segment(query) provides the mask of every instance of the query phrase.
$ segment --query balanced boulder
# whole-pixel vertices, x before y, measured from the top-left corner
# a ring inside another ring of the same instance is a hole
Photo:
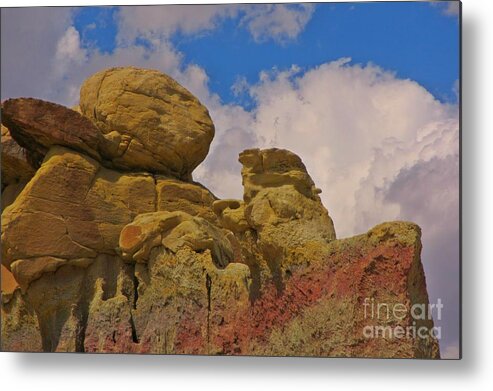
[[[122,169],[138,169],[171,176],[181,179],[190,179],[193,169],[205,159],[214,135],[214,126],[207,110],[191,93],[168,76],[158,71],[131,67],[108,69],[95,74],[86,80],[81,87],[80,100],[80,111],[91,120],[105,134],[104,154],[112,161],[115,167]]]

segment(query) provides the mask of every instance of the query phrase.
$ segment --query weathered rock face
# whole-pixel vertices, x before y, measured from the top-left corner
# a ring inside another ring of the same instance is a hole
[[[12,270],[18,281],[24,287],[47,271],[54,271],[64,263],[87,265],[100,253],[116,255],[121,230],[137,216],[149,212],[183,210],[194,216],[208,218],[213,221],[211,205],[214,199],[212,194],[198,185],[162,178],[156,178],[146,173],[121,173],[105,168],[95,160],[77,152],[61,147],[52,147],[34,177],[12,204],[2,213],[2,234],[3,252],[2,263]],[[187,194],[180,197],[181,192]]]
[[[137,262],[146,262],[149,258],[151,250],[156,247],[161,247],[174,253],[180,249],[186,247],[198,252],[209,250],[213,261],[218,267],[225,267],[234,260],[234,252],[233,247],[234,237],[230,231],[222,230],[199,217],[194,217],[184,212],[155,212],[140,215],[130,224],[124,227],[121,233],[119,245],[124,258]]]
[[[419,257],[421,248],[419,227],[412,223],[393,222],[381,224],[362,235],[347,239],[333,240],[320,254],[319,249],[304,249],[293,255],[298,262],[292,265],[283,295],[275,297],[270,287],[271,298],[261,298],[258,307],[271,306],[276,310],[264,310],[259,319],[265,318],[263,329],[269,331],[267,340],[256,341],[251,347],[255,354],[290,355],[324,356],[347,357],[377,357],[402,358],[418,357],[439,358],[438,342],[432,337],[422,339],[404,338],[368,338],[363,334],[366,326],[384,327],[391,326],[405,329],[413,325],[414,320],[408,313],[403,320],[393,316],[371,317],[369,310],[365,310],[365,302],[367,298],[374,303],[386,303],[391,309],[395,305],[421,303],[428,302],[422,266]],[[433,327],[432,320],[422,320],[417,326],[430,331]]]
[[[201,185],[196,183],[189,183],[170,178],[166,178],[161,176],[155,176],[156,180],[156,188],[157,194],[156,209],[159,210],[172,212],[177,211],[182,211],[194,216],[203,218],[214,224],[217,224],[217,218],[211,207],[213,203],[217,198],[207,189]]]
[[[69,261],[86,265],[100,253],[115,254],[121,229],[139,214],[155,210],[156,191],[153,177],[148,174],[123,174],[104,168],[95,160],[79,153],[62,147],[52,147],[40,168],[12,205],[4,210],[2,216],[2,263],[12,270],[19,284],[28,284],[33,277],[42,274],[44,270],[55,270],[61,265]]]
[[[35,173],[35,169],[28,160],[27,155],[27,151],[16,143],[12,138],[8,129],[1,124],[1,180],[2,184],[1,189],[1,209],[3,210],[12,203]],[[12,293],[18,285],[11,272],[3,265],[1,267],[1,287],[3,293]]]
[[[34,310],[30,304],[22,295],[19,289],[7,293],[4,288],[2,279],[1,316],[1,338],[0,342],[2,351],[37,352],[42,350],[42,343],[39,325],[38,318]]]
[[[29,150],[45,156],[38,170],[20,178],[9,179],[1,198],[13,184],[22,182],[2,210],[2,351],[51,351],[328,356],[439,358],[438,342],[431,334],[433,319],[414,319],[409,311],[399,317],[368,317],[365,307],[368,299],[388,306],[429,304],[421,259],[420,227],[406,222],[386,222],[357,237],[336,240],[334,226],[300,157],[282,149],[248,150],[241,153],[244,200],[219,200],[202,185],[190,181],[190,172],[205,156],[214,130],[206,111],[187,91],[157,72],[129,69],[112,69],[95,75],[84,84],[81,94],[81,111],[92,120],[101,137],[93,146],[69,124],[54,123],[55,133],[46,127],[53,107],[40,105],[28,111],[23,100],[8,122]],[[390,327],[397,328],[425,328],[427,337],[369,338],[364,331],[366,327]],[[205,150],[194,149],[196,140]],[[63,135],[62,128],[76,133]]]
[[[53,103],[31,98],[8,99],[3,103],[2,118],[3,124],[9,129],[12,136],[21,146],[28,150],[33,160],[39,165],[51,146],[56,145],[65,146],[84,153],[94,158],[101,159],[98,151],[101,137],[100,131],[85,117],[78,113],[63,106]]]
[[[81,89],[80,100],[80,111],[93,121],[105,136],[104,154],[110,157],[116,167],[124,169],[136,169],[169,175],[182,179],[189,179],[194,168],[205,159],[214,135],[214,126],[205,107],[189,92],[168,76],[156,71],[127,67],[129,68],[113,68],[97,73],[84,82]]]
[[[8,129],[2,125],[1,130],[1,188],[2,192],[1,203],[2,210],[12,203],[30,179],[31,179],[35,172],[33,164],[28,157],[28,152],[23,148],[12,138]]]
[[[255,149],[243,151],[240,155],[240,161],[243,165],[242,173],[244,189],[245,216],[251,227],[259,233],[259,240],[267,258],[282,256],[283,250],[302,246],[310,242],[328,243],[336,238],[333,223],[319,197],[320,190],[316,188],[300,158],[289,151],[278,149],[270,149],[264,150]]]
[[[9,131],[5,126],[1,125],[1,170],[2,192],[6,186],[26,182],[34,175],[35,170],[31,163],[28,160],[27,151],[18,144],[11,136]]]
[[[243,164],[242,173],[244,192],[244,202],[230,200],[216,201],[214,207],[220,221],[229,229],[236,233],[241,243],[242,255],[248,265],[257,270],[258,284],[262,285],[265,276],[274,278],[279,291],[283,290],[285,273],[290,270],[291,253],[301,248],[312,247],[323,247],[336,238],[333,223],[319,197],[320,190],[316,188],[301,159],[290,151],[275,148],[263,150],[254,149],[241,152],[239,160]],[[270,270],[268,274],[262,273],[266,269]]]

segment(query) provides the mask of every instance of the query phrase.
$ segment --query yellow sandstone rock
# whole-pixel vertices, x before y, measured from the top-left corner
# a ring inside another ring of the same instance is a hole
[[[2,191],[5,186],[19,183],[20,182],[27,182],[34,174],[35,170],[29,162],[27,158],[25,149],[18,145],[12,138],[8,130],[5,126],[1,125],[1,146],[2,150],[1,155],[1,169]]]
[[[62,147],[52,147],[46,156],[43,163],[32,179],[12,204],[2,212],[2,264],[9,268],[15,260],[35,260],[38,270],[41,264],[50,265],[48,270],[52,270],[54,262],[40,263],[36,259],[50,257],[65,261],[82,258],[94,258],[100,253],[115,254],[121,229],[139,214],[154,211],[156,194],[155,185],[152,175],[146,174],[123,174],[104,168],[94,159]],[[26,274],[20,272],[28,269],[24,267],[12,271],[22,273],[15,278],[27,284],[31,275],[40,275],[42,271]],[[57,266],[65,263],[57,261]]]
[[[84,82],[81,88],[79,107],[82,113],[93,121],[106,137],[106,144],[102,146],[102,154],[108,157],[117,168],[126,169],[140,169],[188,180],[194,168],[205,159],[214,135],[214,127],[207,109],[188,91],[168,76],[158,71],[128,67],[109,69],[96,73]]]
[[[141,214],[130,224],[124,227],[121,233],[119,244],[124,259],[131,259],[138,262],[147,262],[152,248],[161,246],[175,253],[181,248],[186,247],[198,252],[210,250],[213,262],[219,267],[224,268],[234,260],[233,242],[234,237],[229,231],[221,229],[213,225],[206,220],[199,217],[194,217],[184,212],[160,212]]]
[[[212,205],[216,198],[209,190],[200,184],[185,182],[171,178],[156,176],[157,204],[157,210],[167,211],[171,212],[176,211],[182,211],[194,216],[202,217],[212,223],[217,223],[217,218],[212,209]]]
[[[263,150],[255,149],[243,151],[240,155],[239,161],[243,164],[242,173],[244,187],[245,217],[251,228],[255,230],[258,236],[258,244],[266,260],[280,264],[291,250],[302,247],[311,242],[315,242],[324,245],[336,238],[333,222],[319,197],[320,190],[316,188],[304,165],[299,157],[290,151],[275,148]]]

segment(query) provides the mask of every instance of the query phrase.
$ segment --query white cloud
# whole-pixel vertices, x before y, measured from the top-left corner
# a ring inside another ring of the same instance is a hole
[[[73,61],[80,64],[86,58],[84,50],[81,49],[79,32],[72,26],[69,26],[62,37],[58,40],[55,57],[58,61],[62,60],[66,60]]]
[[[271,39],[276,41],[283,42],[296,38],[303,30],[313,14],[314,8],[314,4],[272,4],[268,5],[260,5],[246,8],[245,14],[240,23],[245,25],[253,36],[254,40],[259,42]]]
[[[196,89],[200,86],[200,80],[197,80],[197,74],[186,70],[182,65],[183,58],[181,53],[177,52],[168,41],[155,41],[151,48],[146,48],[142,46],[132,46],[117,48],[112,54],[102,53],[96,50],[87,50],[80,47],[78,55],[75,50],[73,56],[80,59],[82,55],[86,56],[84,61],[77,66],[74,62],[70,62],[72,66],[68,66],[63,67],[63,78],[59,77],[58,81],[54,83],[59,87],[49,99],[54,100],[69,106],[76,104],[79,98],[78,94],[80,86],[85,79],[99,70],[116,66],[135,66],[152,69],[158,69],[168,74],[182,83],[190,85]],[[55,71],[61,69],[58,67],[54,67]]]
[[[237,76],[235,83],[231,86],[231,90],[236,97],[237,97],[246,92],[248,92],[249,86],[246,77],[242,76]]]
[[[1,14],[1,93],[2,99],[9,97],[27,96],[42,97],[53,96],[54,85],[51,74],[58,41],[65,33],[71,22],[71,9],[67,7],[53,7],[49,8],[37,7],[30,8],[3,8]]]
[[[69,26],[60,38],[57,43],[53,67],[52,78],[53,78],[52,82],[55,83],[66,77],[68,72],[72,69],[79,69],[87,60],[88,53],[86,49],[82,48],[79,32],[72,26]],[[68,86],[70,100],[76,100],[78,92],[76,88],[71,88],[73,86]]]
[[[314,5],[308,4],[252,4],[248,5],[202,5],[198,8],[193,6],[180,5],[120,7],[118,17],[120,26],[118,39],[121,45],[133,44],[136,37],[151,39],[158,37],[170,37],[173,33],[178,32],[187,35],[202,33],[215,29],[226,18],[239,18],[238,26],[245,26],[255,40],[259,42],[271,39],[280,42],[284,42],[294,39],[301,33],[313,14]]]
[[[122,44],[132,44],[137,37],[149,38],[162,37],[168,37],[174,33],[179,32],[189,35],[214,29],[222,18],[236,16],[238,7],[226,5],[202,5],[198,8],[193,6],[179,5],[167,5],[165,6],[143,6],[121,7],[118,12],[119,30],[119,42]]]

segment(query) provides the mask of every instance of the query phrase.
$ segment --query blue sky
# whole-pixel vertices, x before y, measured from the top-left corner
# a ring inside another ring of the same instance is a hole
[[[376,3],[347,3],[317,4],[311,18],[301,33],[293,40],[280,42],[270,39],[256,42],[246,28],[239,27],[237,18],[226,19],[213,30],[194,35],[183,34],[178,31],[171,36],[171,42],[184,56],[184,62],[198,64],[206,69],[211,81],[210,86],[211,91],[218,93],[224,102],[251,103],[247,97],[235,96],[231,87],[239,77],[245,77],[249,83],[256,83],[260,71],[272,68],[286,69],[295,63],[303,70],[343,57],[350,57],[353,63],[374,63],[388,70],[395,72],[397,77],[417,81],[441,101],[454,103],[458,100],[454,87],[459,75],[459,30],[458,15],[444,13],[444,7],[434,7],[422,2]],[[97,47],[101,52],[112,53],[116,46],[118,8],[87,7],[78,9],[74,17],[74,25],[81,35],[83,44],[88,47]],[[145,46],[147,40],[139,38],[136,43]]]

